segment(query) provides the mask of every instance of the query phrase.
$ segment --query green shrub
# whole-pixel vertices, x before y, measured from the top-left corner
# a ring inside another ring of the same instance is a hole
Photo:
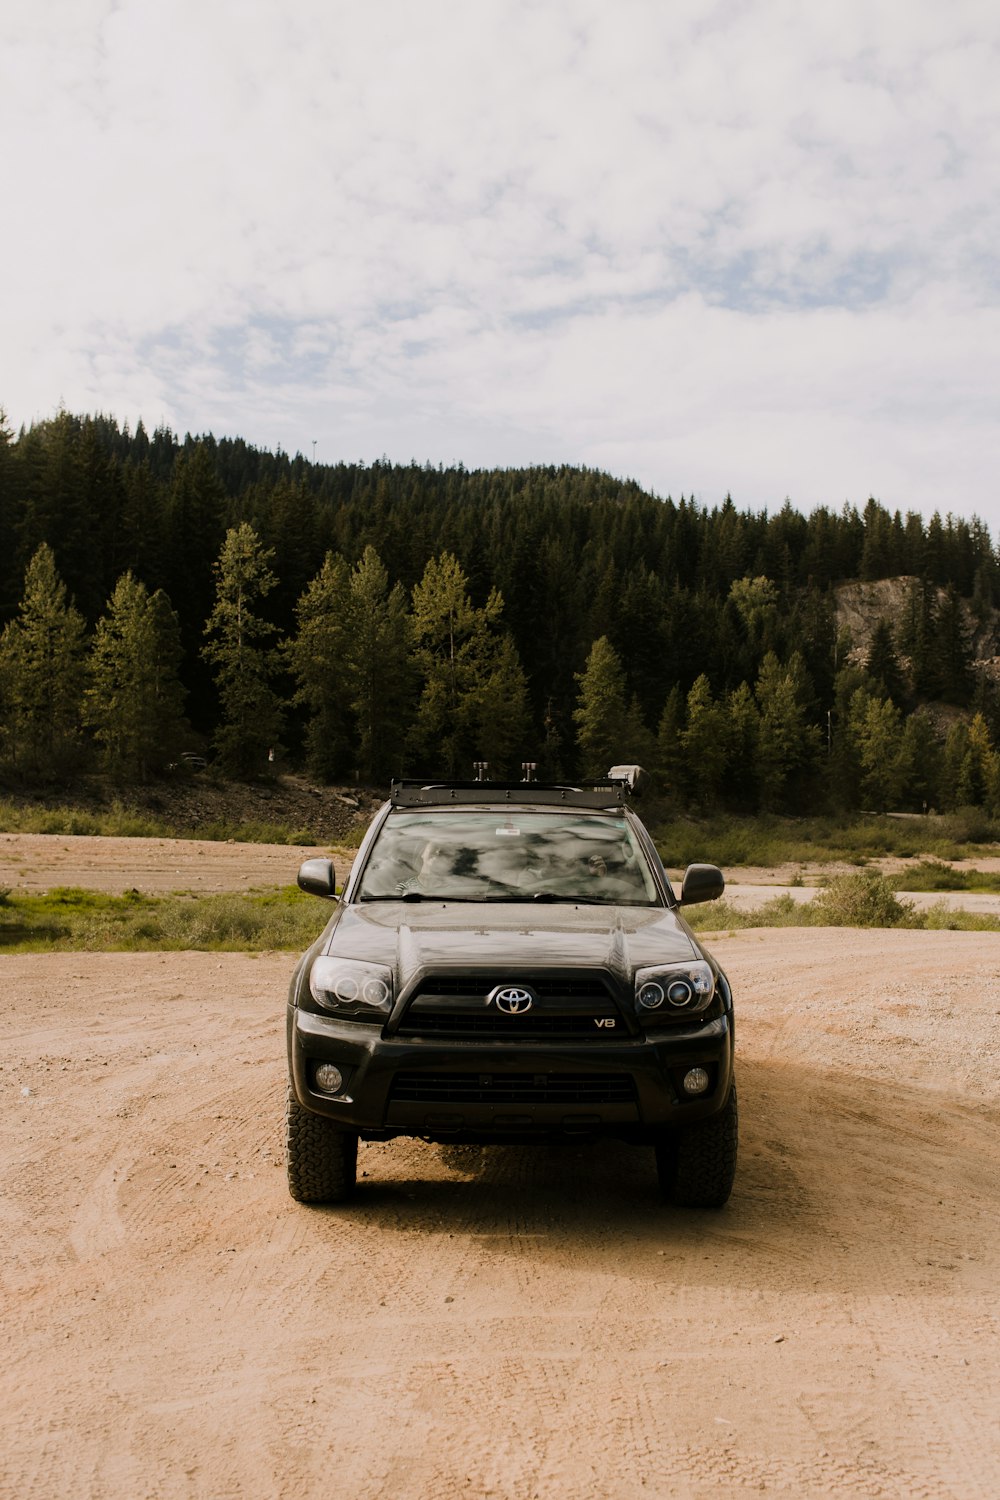
[[[1000,932],[1000,917],[990,913],[980,913],[951,908],[942,901],[935,904],[921,914],[921,926],[928,930],[981,931]]]
[[[694,861],[708,861],[727,868],[751,865],[770,867],[783,863],[847,861],[861,867],[865,861],[886,856],[905,857],[932,856],[939,860],[968,859],[984,847],[1000,843],[1000,826],[980,809],[966,809],[952,814],[908,817],[877,816],[788,818],[772,815],[755,817],[711,816],[698,819],[677,817],[655,825],[654,839],[667,868],[675,871]]]
[[[91,811],[67,807],[26,807],[0,800],[0,831],[68,836],[72,835],[183,838],[223,842],[265,843],[312,846],[322,842],[312,830],[301,828],[291,829],[283,825],[256,820],[241,822],[220,818],[189,826],[174,825],[116,802],[106,809]]]
[[[912,903],[899,900],[886,878],[877,872],[864,871],[837,877],[809,902],[809,917],[814,925],[889,928],[913,924],[914,908]]]
[[[0,949],[8,951],[136,951],[193,949],[235,951],[302,950],[316,938],[329,914],[329,907],[291,887],[282,890],[243,894],[155,897],[132,892],[119,896],[67,888],[40,895],[14,895],[0,910]]]
[[[889,879],[894,888],[912,891],[965,891],[1000,892],[1000,873],[982,871],[974,868],[959,869],[935,859],[924,859],[909,868],[906,872],[892,875]]]

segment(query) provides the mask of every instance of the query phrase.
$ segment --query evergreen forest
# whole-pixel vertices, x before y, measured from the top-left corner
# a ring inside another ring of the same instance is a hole
[[[52,783],[94,769],[128,782],[152,779],[197,753],[223,776],[251,779],[293,766],[324,782],[383,784],[394,774],[470,776],[475,761],[488,761],[491,776],[519,778],[525,760],[543,777],[599,776],[614,762],[640,761],[677,808],[770,811],[1000,807],[1000,707],[995,686],[973,654],[973,630],[986,630],[1000,601],[1000,558],[980,521],[888,511],[876,500],[800,514],[788,503],[759,513],[655,496],[601,472],[564,466],[482,471],[411,464],[319,464],[231,439],[194,437],[63,412],[16,433],[0,418],[0,773],[8,784]],[[862,651],[836,624],[836,589],[847,582],[903,579],[897,608],[878,621]]]

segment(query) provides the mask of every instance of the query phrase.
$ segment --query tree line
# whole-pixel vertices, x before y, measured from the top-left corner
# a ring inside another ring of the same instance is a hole
[[[225,775],[262,775],[275,757],[302,763],[319,779],[383,782],[392,774],[468,774],[473,760],[488,760],[495,775],[517,775],[524,759],[553,776],[600,774],[614,761],[638,759],[684,804],[793,810],[817,805],[911,807],[996,803],[1000,717],[992,684],[973,675],[968,624],[1000,604],[998,557],[981,522],[887,512],[878,502],[800,515],[787,502],[772,514],[658,498],[603,473],[563,467],[484,471],[412,465],[322,465],[257,450],[239,440],[191,439],[63,413],[15,435],[0,422],[0,759],[7,772],[29,780],[98,764],[122,778],[155,776],[188,749],[207,745]],[[834,627],[834,585],[904,575],[909,581],[898,617],[880,622],[863,660]],[[942,736],[927,703],[962,709]]]

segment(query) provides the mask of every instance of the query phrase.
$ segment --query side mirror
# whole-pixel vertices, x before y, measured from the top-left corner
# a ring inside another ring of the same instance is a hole
[[[689,865],[684,875],[681,894],[681,905],[692,905],[717,899],[724,893],[725,881],[720,869],[713,865],[696,863]]]
[[[314,858],[306,861],[298,868],[297,885],[305,892],[326,899],[335,899],[336,894],[334,866],[329,859]]]

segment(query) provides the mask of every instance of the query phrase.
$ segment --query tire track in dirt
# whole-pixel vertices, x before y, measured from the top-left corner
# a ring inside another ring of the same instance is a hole
[[[30,1500],[72,1495],[110,1500],[251,1500],[325,1492],[331,1482],[357,1496],[637,1497],[831,1493],[852,1496],[986,1497],[1000,1462],[996,1417],[996,1017],[1000,1002],[995,950],[973,934],[906,934],[912,948],[884,944],[894,934],[823,933],[738,934],[714,944],[737,989],[743,1145],[734,1198],[720,1215],[673,1212],[660,1202],[651,1152],[614,1143],[451,1151],[405,1141],[361,1146],[359,1198],[341,1209],[309,1210],[291,1203],[279,1168],[286,956],[70,955],[0,959],[3,1267],[9,1362],[0,1372],[0,1488]]]

